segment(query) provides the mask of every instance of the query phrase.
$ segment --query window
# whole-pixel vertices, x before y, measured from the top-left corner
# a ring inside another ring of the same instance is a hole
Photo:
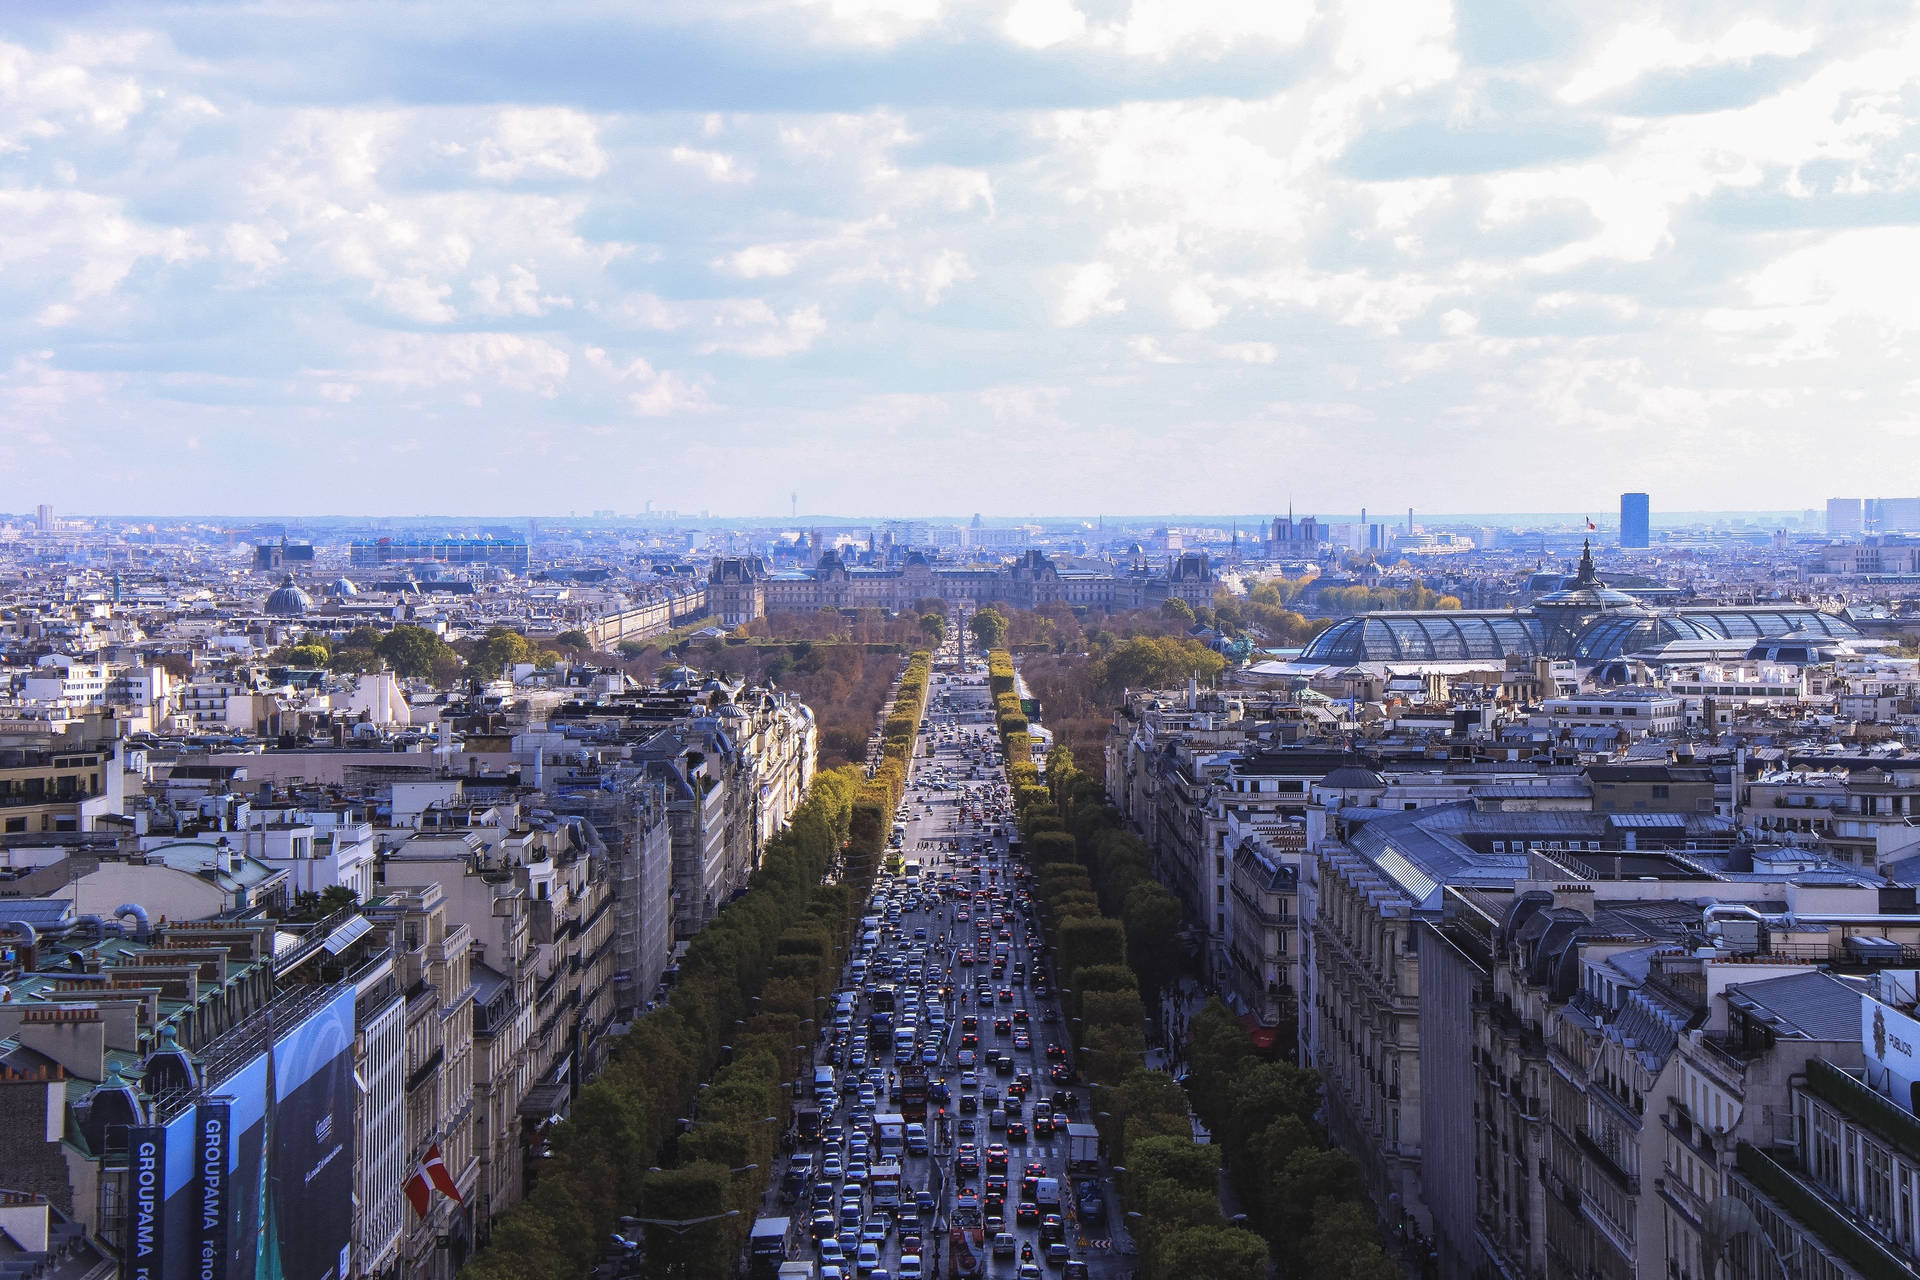
[[[1877,1224],[1891,1225],[1893,1217],[1893,1163],[1890,1153],[1870,1142],[1862,1142],[1862,1207],[1867,1216]]]
[[[1816,1106],[1813,1112],[1813,1134],[1812,1171],[1815,1179],[1829,1188],[1837,1188],[1839,1184],[1840,1151],[1839,1144],[1839,1127],[1832,1113]]]
[[[1670,798],[1670,787],[1667,785],[1652,785],[1651,792],[1654,799],[1665,800]]]

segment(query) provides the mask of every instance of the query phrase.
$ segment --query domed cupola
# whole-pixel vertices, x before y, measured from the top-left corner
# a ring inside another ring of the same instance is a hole
[[[199,1074],[190,1056],[180,1047],[173,1027],[169,1025],[161,1028],[159,1045],[147,1056],[142,1068],[142,1088],[149,1097],[156,1097],[177,1092],[190,1092],[198,1087]]]
[[[281,583],[267,598],[263,607],[263,612],[273,617],[303,617],[311,611],[313,604],[311,597],[296,585],[290,572],[283,579]]]
[[[104,1149],[110,1135],[123,1134],[125,1127],[142,1125],[148,1122],[148,1110],[138,1091],[121,1075],[116,1063],[109,1068],[106,1079],[87,1094],[75,1107],[75,1119],[92,1152],[99,1153]]]

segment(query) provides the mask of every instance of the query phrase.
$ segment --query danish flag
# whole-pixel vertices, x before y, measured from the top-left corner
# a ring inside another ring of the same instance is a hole
[[[457,1203],[464,1204],[455,1182],[442,1157],[437,1142],[430,1147],[425,1157],[404,1186],[405,1194],[418,1216],[425,1217],[430,1209],[432,1192],[437,1189]]]

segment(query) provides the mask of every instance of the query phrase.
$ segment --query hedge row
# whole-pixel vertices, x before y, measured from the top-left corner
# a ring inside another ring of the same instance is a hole
[[[1129,1207],[1142,1215],[1136,1228],[1146,1276],[1161,1280],[1201,1265],[1211,1275],[1232,1264],[1249,1268],[1235,1274],[1263,1276],[1269,1248],[1288,1276],[1356,1280],[1390,1280],[1398,1271],[1378,1245],[1358,1168],[1346,1153],[1330,1147],[1315,1117],[1320,1097],[1319,1073],[1259,1057],[1249,1033],[1225,1005],[1216,1000],[1192,1020],[1189,1052],[1192,1069],[1186,1094],[1163,1072],[1147,1072],[1104,1095],[1109,1144],[1128,1171],[1123,1194]],[[1178,978],[1181,961],[1178,936],[1185,923],[1179,903],[1153,875],[1151,850],[1126,827],[1098,781],[1076,770],[1070,754],[1058,748],[1048,756],[1047,794],[1062,831],[1032,838],[1050,874],[1043,880],[1073,910],[1096,909],[1120,921],[1129,974],[1141,988],[1155,993]],[[1259,1235],[1225,1228],[1219,1219],[1218,1173],[1223,1159],[1231,1184]],[[1106,1001],[1122,975],[1101,969],[1072,984],[1083,1002]],[[1216,1138],[1214,1145],[1193,1147],[1187,1128],[1188,1099]],[[1177,1158],[1162,1140],[1193,1150]]]
[[[727,906],[692,940],[670,998],[617,1039],[602,1075],[579,1091],[568,1120],[552,1134],[553,1156],[540,1165],[532,1194],[495,1220],[487,1246],[462,1271],[474,1280],[569,1280],[586,1274],[623,1215],[680,1221],[716,1216],[711,1225],[681,1232],[648,1232],[648,1266],[665,1274],[721,1277],[730,1274],[770,1175],[790,1100],[784,1091],[816,1035],[821,1000],[837,986],[854,916],[863,908],[890,813],[902,791],[912,740],[889,733],[881,767],[870,779],[852,766],[820,773],[787,829],[769,841],[748,892]],[[929,656],[922,650],[910,658],[894,706],[917,719],[925,704]],[[844,851],[845,874],[828,880]],[[657,1153],[674,1167],[655,1167]]]
[[[904,794],[918,727],[925,714],[931,668],[931,653],[918,649],[909,658],[884,725],[881,762],[863,783],[854,804],[848,858],[850,876],[867,885],[874,878],[896,808]]]
[[[1069,752],[1059,747],[1049,754],[1044,786],[1028,757],[1027,722],[1014,701],[1011,656],[998,650],[989,658],[989,679],[1001,708],[1001,732],[1009,760],[1023,763],[1011,786],[1032,876],[1034,895],[1054,946],[1054,961],[1082,1072],[1095,1089],[1094,1116],[1112,1163],[1127,1172],[1117,1181],[1124,1206],[1140,1215],[1131,1226],[1145,1280],[1201,1275],[1229,1280],[1265,1280],[1268,1250],[1257,1235],[1228,1226],[1220,1212],[1218,1152],[1193,1142],[1186,1098],[1170,1075],[1145,1066],[1145,991],[1156,996],[1177,957],[1178,909],[1173,903],[1170,928],[1164,906],[1173,902],[1140,864],[1126,893],[1103,893],[1110,866],[1071,830],[1080,804],[1105,805],[1098,786],[1075,769]],[[1143,945],[1133,942],[1133,905],[1139,906]]]

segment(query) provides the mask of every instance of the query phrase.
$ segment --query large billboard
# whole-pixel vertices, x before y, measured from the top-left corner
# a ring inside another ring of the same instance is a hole
[[[131,1130],[124,1275],[131,1280],[342,1280],[350,1266],[354,1113],[358,1093],[354,1075],[354,992],[349,986],[278,1003],[228,1034],[238,1041],[253,1036],[261,1048],[236,1060],[221,1058],[222,1037],[207,1048],[219,1068],[195,1100],[163,1124]]]
[[[350,1262],[354,1112],[354,993],[342,987],[332,999],[283,1032],[276,1027],[271,1052],[263,1052],[223,1080],[209,1082],[209,1092],[231,1097],[231,1224],[226,1275],[205,1280],[337,1280],[348,1273]]]
[[[190,1106],[165,1122],[129,1129],[129,1160],[123,1276],[130,1280],[164,1280],[197,1273],[192,1264],[195,1231],[194,1202],[198,1184],[194,1159],[195,1109]]]

